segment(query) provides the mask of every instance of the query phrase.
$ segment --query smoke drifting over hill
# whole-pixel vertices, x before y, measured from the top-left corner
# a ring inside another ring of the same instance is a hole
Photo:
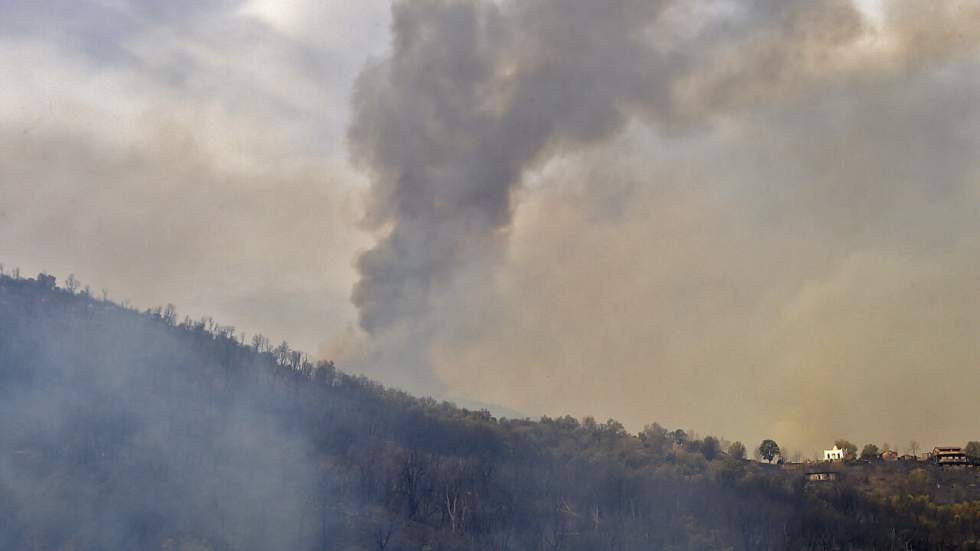
[[[83,281],[142,307],[172,302],[194,317],[212,315],[250,334],[260,331],[397,387],[467,403],[497,404],[524,414],[613,416],[634,430],[653,420],[756,442],[766,436],[811,454],[833,439],[960,442],[975,430],[978,345],[980,252],[980,142],[980,9],[974,1],[861,0],[525,1],[245,0],[159,3],[133,0],[46,3],[6,1],[0,34],[0,260],[29,272],[76,273]]]
[[[550,0],[535,2],[395,2],[391,56],[366,68],[356,87],[350,145],[354,160],[372,179],[367,222],[380,241],[356,261],[360,277],[353,294],[362,327],[374,336],[368,363],[394,362],[407,382],[436,372],[439,381],[459,393],[533,412],[562,411],[584,403],[639,424],[651,402],[683,421],[693,408],[715,427],[734,409],[742,422],[800,444],[859,429],[854,414],[897,440],[926,428],[915,415],[883,414],[894,399],[911,399],[923,374],[939,368],[965,376],[978,352],[974,345],[948,336],[976,321],[964,305],[979,301],[962,273],[977,274],[975,239],[963,237],[976,230],[976,61],[979,7],[966,2],[886,2],[873,13],[848,1],[680,2]],[[968,428],[951,417],[928,437],[953,437]],[[928,301],[938,298],[948,309],[929,324],[922,319]],[[832,424],[808,421],[831,410]],[[883,389],[881,398],[868,398],[869,389]]]

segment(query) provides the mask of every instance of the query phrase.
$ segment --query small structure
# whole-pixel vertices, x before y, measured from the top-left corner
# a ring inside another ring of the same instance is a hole
[[[843,461],[845,456],[845,451],[841,449],[836,445],[830,450],[824,450],[824,461]]]
[[[828,482],[837,481],[839,478],[839,473],[832,471],[820,471],[816,472],[811,472],[806,474],[805,477],[807,482]]]
[[[939,466],[967,466],[971,464],[970,459],[960,447],[935,447],[932,452],[931,457]]]
[[[893,450],[889,450],[885,449],[887,450],[882,451],[880,455],[880,460],[887,462],[891,462],[898,461],[899,455],[897,451]]]

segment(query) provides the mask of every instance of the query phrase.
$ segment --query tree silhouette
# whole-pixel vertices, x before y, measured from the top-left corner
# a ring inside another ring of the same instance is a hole
[[[734,441],[730,446],[728,450],[728,455],[736,459],[746,459],[746,449],[744,445],[739,441]]]
[[[771,439],[765,439],[760,445],[758,449],[761,458],[771,463],[780,453],[780,449],[777,443]]]

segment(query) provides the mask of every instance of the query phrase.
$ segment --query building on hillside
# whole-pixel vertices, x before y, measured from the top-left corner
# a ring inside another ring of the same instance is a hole
[[[806,473],[805,477],[807,482],[822,482],[837,481],[839,478],[839,473],[831,471],[821,471],[817,472],[812,472]]]
[[[880,455],[881,460],[887,462],[893,462],[899,460],[899,455],[897,451],[893,450],[889,450],[885,449],[887,450],[882,451]]]
[[[828,450],[824,450],[824,461],[843,461],[845,456],[845,451],[841,449],[836,445],[832,449]]]
[[[935,447],[931,454],[932,459],[940,466],[966,466],[971,464],[970,459],[960,447]]]

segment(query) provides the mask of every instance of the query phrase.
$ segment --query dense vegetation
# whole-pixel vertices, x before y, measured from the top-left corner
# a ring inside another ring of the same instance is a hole
[[[939,499],[931,489],[940,474],[926,469],[848,476],[837,484],[807,485],[801,474],[732,457],[715,437],[697,438],[653,424],[636,436],[616,422],[572,419],[508,420],[405,394],[339,371],[330,363],[313,363],[284,344],[274,348],[261,336],[248,340],[209,320],[179,322],[171,306],[140,313],[79,290],[74,278],[58,289],[53,278],[0,277],[0,550],[86,549],[491,550],[775,549],[978,549],[980,502],[965,494]],[[970,470],[962,484],[977,482]]]

